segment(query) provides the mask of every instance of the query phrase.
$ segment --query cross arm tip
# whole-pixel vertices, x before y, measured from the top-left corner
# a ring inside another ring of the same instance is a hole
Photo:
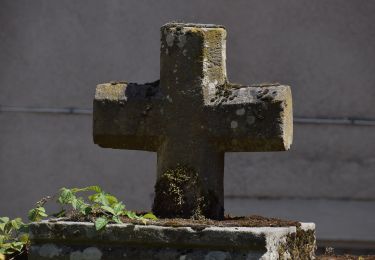
[[[121,82],[114,82],[101,84],[97,85],[93,107],[93,134],[94,142],[102,147],[154,151],[159,143],[162,130],[162,123],[160,119],[163,114],[162,101],[159,97],[159,80],[151,83],[141,84]]]
[[[96,87],[95,96],[95,100],[119,100],[124,98],[125,89],[128,83],[124,82],[120,83],[114,82],[112,83],[102,83],[97,85]]]
[[[237,89],[231,89],[232,92],[228,94],[224,102],[219,101],[214,105],[209,106],[208,110],[211,118],[215,118],[215,120],[209,120],[209,130],[211,135],[223,150],[236,152],[243,151],[284,151],[289,150],[293,139],[293,123],[292,96],[290,87],[286,85],[279,85],[275,86],[259,87],[244,86]]]
[[[142,84],[132,83],[128,83],[124,81],[105,83],[99,84],[96,87],[95,97],[94,100],[97,101],[118,101],[122,100],[127,101],[143,99],[148,99],[159,98],[161,95],[159,85],[160,80],[156,80],[156,81],[148,83]]]

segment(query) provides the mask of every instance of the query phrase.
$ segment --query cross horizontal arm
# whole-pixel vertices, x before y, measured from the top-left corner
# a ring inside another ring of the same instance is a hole
[[[259,87],[231,86],[230,85],[217,93],[216,97],[211,99],[210,104],[207,108],[208,121],[208,133],[213,142],[216,143],[220,150],[227,152],[245,152],[268,151],[281,151],[290,149],[293,134],[292,101],[290,87],[284,85]]]
[[[159,81],[153,83],[149,83],[141,85],[133,83],[113,83],[101,84],[97,86],[94,101],[94,115],[93,130],[94,142],[102,147],[110,148],[139,150],[156,151],[161,141],[161,132],[163,128],[161,120],[163,112],[161,96],[159,89]]]

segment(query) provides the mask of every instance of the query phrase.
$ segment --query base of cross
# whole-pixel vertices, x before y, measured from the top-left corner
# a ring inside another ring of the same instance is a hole
[[[264,218],[257,216],[243,218],[227,218],[221,221],[205,220],[169,219],[160,219],[156,221],[151,221],[146,225],[129,220],[129,223],[119,224],[111,224],[101,231],[96,231],[93,223],[83,222],[57,221],[45,221],[30,224],[30,232],[31,246],[29,250],[29,259],[164,259],[314,259],[316,246],[315,233],[315,223],[303,223]]]

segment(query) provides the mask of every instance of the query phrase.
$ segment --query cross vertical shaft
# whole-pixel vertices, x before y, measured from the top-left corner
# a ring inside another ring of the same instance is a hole
[[[166,192],[170,187],[164,187],[156,190],[153,211],[160,216],[169,217],[175,216],[190,217],[199,213],[214,218],[222,218],[224,213],[223,202],[223,188],[224,152],[219,150],[214,144],[208,141],[205,125],[204,103],[215,91],[216,86],[223,85],[226,81],[225,54],[225,44],[226,30],[217,26],[196,26],[169,24],[161,28],[161,71],[160,80],[161,90],[167,97],[167,103],[164,110],[167,123],[165,127],[167,133],[162,145],[158,148],[158,183],[166,171],[178,167],[187,167],[197,175],[197,186],[189,190],[179,186],[180,193],[175,196],[169,196],[172,191]],[[176,199],[184,200],[185,206],[176,206]],[[193,197],[199,200],[196,204],[185,201]]]

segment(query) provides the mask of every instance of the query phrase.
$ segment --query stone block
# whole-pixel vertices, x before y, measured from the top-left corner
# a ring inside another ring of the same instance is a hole
[[[203,228],[126,224],[111,224],[101,231],[96,231],[93,223],[75,222],[59,222],[44,221],[30,224],[30,232],[31,246],[29,252],[29,259],[92,259],[179,259],[258,259],[313,259],[315,247],[315,223],[301,223],[300,227],[293,226],[281,227],[207,227]]]

